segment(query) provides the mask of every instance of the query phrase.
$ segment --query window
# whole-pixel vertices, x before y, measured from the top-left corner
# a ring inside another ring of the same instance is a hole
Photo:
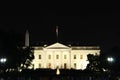
[[[41,68],[41,64],[39,62],[39,68]]]
[[[64,63],[64,69],[68,68],[67,67],[67,63]]]
[[[74,67],[76,70],[76,63],[74,63]]]
[[[95,55],[98,55],[96,52]]]
[[[39,59],[41,59],[41,55],[39,55]]]
[[[32,68],[34,68],[34,64],[32,64]]]
[[[83,55],[80,55],[80,59],[83,59]]]
[[[59,59],[59,55],[56,55],[56,59]]]
[[[51,63],[48,63],[48,68],[51,68]]]
[[[74,55],[74,59],[76,59],[76,55]]]
[[[48,55],[48,59],[51,59],[51,55]]]
[[[64,55],[64,59],[68,58],[67,57],[67,55]]]

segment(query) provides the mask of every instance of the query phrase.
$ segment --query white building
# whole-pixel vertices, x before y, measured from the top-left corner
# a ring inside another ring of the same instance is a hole
[[[84,70],[89,62],[87,59],[87,55],[90,54],[98,55],[100,54],[100,50],[99,46],[67,46],[57,42],[58,43],[51,44],[53,45],[45,46],[33,47],[34,49],[34,55],[35,57],[32,63],[33,64],[33,68],[35,69],[42,68],[47,68],[54,69],[58,68],[63,69],[80,69]],[[27,30],[25,37],[25,46],[29,46],[29,33]],[[58,34],[57,35],[58,37]]]
[[[35,58],[32,63],[34,65],[34,69],[41,68],[47,68],[54,69],[58,68],[63,69],[80,69],[84,70],[89,62],[88,63],[87,56],[89,54],[99,55],[100,54],[100,50],[99,46],[66,46],[60,43],[55,43],[49,46],[34,47],[34,54]]]

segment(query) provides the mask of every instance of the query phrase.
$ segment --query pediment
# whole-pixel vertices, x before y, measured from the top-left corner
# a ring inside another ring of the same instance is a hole
[[[46,47],[46,49],[69,49],[69,47],[64,45],[60,43],[55,43],[51,45]]]

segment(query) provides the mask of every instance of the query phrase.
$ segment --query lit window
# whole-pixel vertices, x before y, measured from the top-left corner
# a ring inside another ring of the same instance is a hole
[[[64,69],[68,68],[67,67],[67,63],[64,63]]]
[[[41,59],[41,55],[39,55],[39,59]]]
[[[76,59],[76,55],[74,55],[74,59]]]
[[[76,63],[74,63],[74,67],[76,70]]]
[[[39,68],[41,68],[41,64],[39,62]]]
[[[48,59],[51,59],[51,55],[48,55]]]
[[[97,53],[94,54],[97,55]]]
[[[80,59],[83,59],[83,55],[80,55]]]
[[[64,55],[64,59],[68,58],[67,57],[67,55]]]
[[[56,55],[56,59],[59,59],[59,55]]]
[[[48,68],[51,68],[51,63],[48,63]]]

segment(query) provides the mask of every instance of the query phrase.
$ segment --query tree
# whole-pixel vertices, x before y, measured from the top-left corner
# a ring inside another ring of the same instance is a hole
[[[29,67],[30,65],[31,67],[31,63],[34,58],[33,52],[33,48],[31,47],[24,47],[19,49],[21,50],[19,51],[23,51],[20,53],[23,53],[19,56],[21,56],[20,58],[20,62],[22,62],[19,64],[23,64],[20,66],[20,68],[25,69]]]
[[[120,51],[120,48],[117,46],[114,47],[110,49],[105,52],[106,51],[102,51],[99,56],[90,54],[87,55],[89,63],[87,66],[87,70],[96,71],[114,71],[112,72],[116,71],[115,72],[119,71],[120,63],[120,53],[119,55]],[[113,60],[112,61],[108,61],[108,58],[113,58]]]
[[[2,63],[0,66],[0,69],[3,70],[17,70],[25,68],[29,68],[27,67],[30,66],[31,63],[34,58],[33,52],[33,48],[31,47],[23,47],[25,46],[21,45],[22,43],[22,39],[21,35],[18,34],[14,32],[4,33],[6,32],[1,32],[2,34],[1,33],[0,44],[1,42],[0,49],[0,58],[2,57],[6,57],[7,60],[5,64],[4,63],[4,67]]]
[[[98,55],[89,54],[87,55],[89,63],[87,66],[87,70],[94,71],[101,71],[100,62],[100,56]]]

